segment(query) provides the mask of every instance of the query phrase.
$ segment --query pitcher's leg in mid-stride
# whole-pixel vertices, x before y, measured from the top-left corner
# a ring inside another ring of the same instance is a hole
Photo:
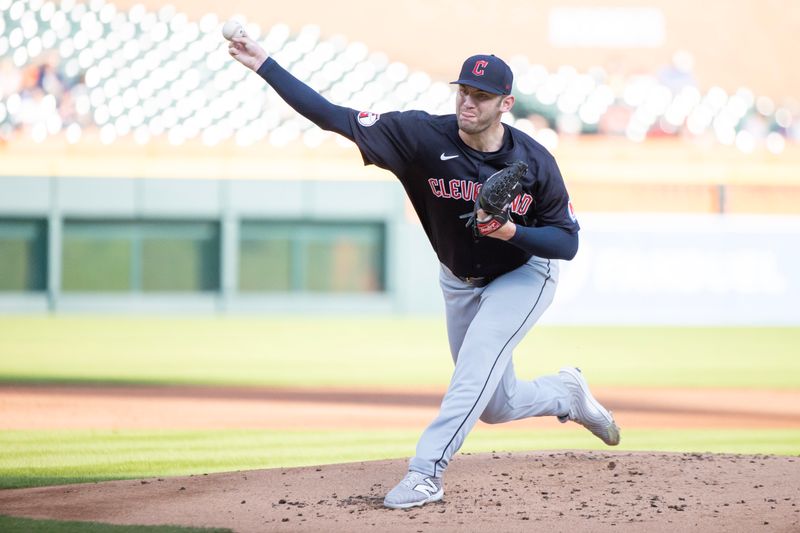
[[[452,457],[458,450],[478,418],[491,424],[539,416],[556,416],[561,422],[574,421],[584,426],[607,444],[616,445],[619,441],[619,430],[611,414],[592,395],[580,371],[575,368],[564,368],[556,375],[544,376],[532,381],[516,379],[511,358],[513,349],[533,326],[552,300],[558,275],[557,263],[533,257],[528,263],[482,287],[465,282],[443,267],[441,271],[440,280],[446,304],[449,342],[456,367],[438,416],[425,431],[419,441],[416,455],[410,462],[408,475],[384,498],[385,507],[403,509],[441,500],[444,494],[442,475]]]

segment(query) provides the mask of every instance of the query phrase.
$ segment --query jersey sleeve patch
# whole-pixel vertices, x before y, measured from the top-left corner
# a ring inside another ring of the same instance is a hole
[[[365,127],[369,127],[375,124],[380,118],[380,114],[375,113],[366,111],[362,111],[358,113],[357,121],[360,125]]]
[[[567,209],[568,215],[569,217],[573,223],[577,222],[577,218],[575,212],[571,199],[570,197],[568,200]]]

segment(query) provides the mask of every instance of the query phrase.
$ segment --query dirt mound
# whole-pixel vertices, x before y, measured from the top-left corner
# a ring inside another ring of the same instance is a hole
[[[413,510],[395,511],[382,508],[383,495],[405,474],[406,461],[396,460],[114,482],[0,491],[0,514],[44,518],[94,521],[121,524],[167,524],[229,528],[239,532],[273,531],[358,531],[370,528],[379,531],[523,531],[552,529],[556,531],[673,531],[683,529],[698,531],[800,531],[800,459],[794,457],[697,454],[578,452],[539,452],[531,453],[458,455],[445,476],[445,500]]]

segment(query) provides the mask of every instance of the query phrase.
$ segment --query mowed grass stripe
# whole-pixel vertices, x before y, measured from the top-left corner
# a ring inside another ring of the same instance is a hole
[[[193,528],[173,526],[152,526],[116,525],[88,522],[43,520],[13,517],[0,515],[0,531],[7,533],[29,533],[33,532],[44,533],[231,533],[230,529],[208,528]]]
[[[0,489],[120,479],[134,479],[268,468],[290,467],[408,457],[413,454],[419,431],[294,431],[252,430],[218,431],[7,431],[0,434]],[[699,452],[800,455],[800,430],[624,430],[622,445],[610,449],[578,426],[571,426],[550,431],[516,430],[497,431],[477,429],[470,434],[462,450],[466,453],[574,449],[616,452],[635,451]]]
[[[436,318],[357,317],[341,318],[319,317],[274,318],[210,317],[197,318],[91,317],[81,316],[29,317],[0,317],[0,382],[190,384],[247,385],[290,387],[379,387],[440,386],[448,382],[452,369],[443,320]],[[800,328],[737,327],[733,328],[623,327],[539,327],[526,337],[515,352],[514,363],[520,377],[532,377],[553,372],[567,364],[580,366],[596,386],[684,387],[727,387],[800,389],[800,358],[796,357],[800,339]]]

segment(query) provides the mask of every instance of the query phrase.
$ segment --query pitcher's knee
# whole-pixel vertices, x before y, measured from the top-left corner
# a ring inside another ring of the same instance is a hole
[[[505,413],[496,411],[485,410],[479,417],[482,422],[489,424],[498,424],[507,421]]]

